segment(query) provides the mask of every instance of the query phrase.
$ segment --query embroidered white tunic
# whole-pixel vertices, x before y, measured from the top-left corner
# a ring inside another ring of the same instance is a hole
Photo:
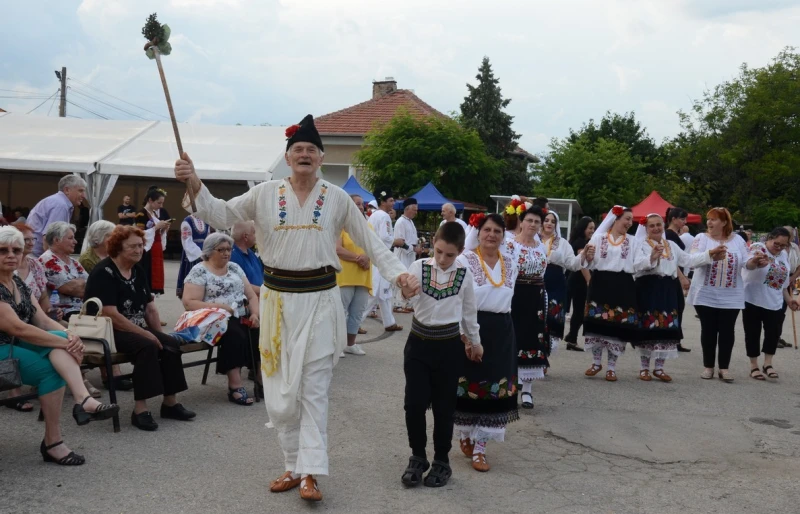
[[[744,309],[744,286],[741,274],[742,267],[746,264],[748,253],[745,241],[739,236],[734,234],[725,244],[727,248],[727,254],[725,259],[694,268],[694,275],[687,298],[687,302],[695,306],[699,305],[724,309]],[[696,236],[689,253],[703,252],[718,247],[721,243],[703,233]]]
[[[546,250],[546,254],[548,262],[559,266],[566,270],[574,272],[578,271],[582,268],[581,257],[575,254],[569,242],[565,239],[556,235],[547,240],[542,242]]]
[[[784,300],[783,291],[789,284],[791,278],[790,271],[791,266],[786,251],[782,251],[776,256],[767,250],[763,243],[753,243],[749,250],[748,259],[760,254],[766,255],[769,259],[769,263],[766,267],[750,270],[744,267],[742,271],[744,286],[745,302],[769,310],[782,310]]]
[[[448,269],[442,269],[432,257],[415,261],[409,268],[409,273],[420,281],[421,293],[409,299],[414,309],[414,318],[420,323],[426,326],[439,326],[460,323],[461,333],[466,335],[469,341],[474,345],[480,344],[479,327],[477,321],[477,307],[473,287],[474,279],[469,268],[456,259]]]
[[[713,262],[708,251],[694,254],[690,254],[684,251],[674,242],[662,239],[661,243],[665,242],[669,244],[669,256],[662,256],[655,265],[651,264],[650,257],[653,248],[646,241],[638,246],[634,261],[636,270],[635,278],[651,275],[668,276],[676,279],[678,268],[703,266]]]
[[[376,209],[368,219],[368,223],[388,250],[391,250],[395,238],[391,220],[389,214],[382,210]],[[377,268],[373,266],[373,295],[382,300],[390,300],[393,295],[392,283],[383,276]]]
[[[418,237],[417,230],[412,220],[403,215],[395,222],[394,231],[394,239],[400,238],[404,239],[409,248],[407,249],[399,247],[394,248],[394,253],[407,268],[416,260],[416,254],[414,248],[418,242]]]
[[[637,241],[633,236],[626,234],[624,241],[617,245],[610,244],[608,240],[608,233],[596,233],[589,242],[596,247],[594,258],[587,266],[588,269],[600,271],[607,271],[618,272],[622,271],[633,274],[635,272],[634,263],[634,259],[638,245]]]
[[[327,385],[309,384],[303,375],[310,373],[329,382],[330,373],[346,343],[344,312],[338,287],[319,292],[303,293],[277,292],[262,286],[260,343],[266,407],[271,421],[278,431],[285,458],[286,469],[299,473],[328,474],[327,439]],[[378,267],[383,275],[394,281],[406,270],[369,227],[347,193],[323,180],[318,180],[302,207],[287,180],[262,182],[243,195],[227,201],[214,198],[204,185],[196,198],[197,216],[218,229],[226,229],[238,221],[254,220],[261,261],[269,267],[293,271],[314,270],[328,266],[341,270],[340,261],[336,253],[336,242],[343,228]],[[188,208],[188,198],[184,197],[183,206]]]
[[[493,282],[498,283],[502,282],[502,286],[498,287],[493,286],[489,281],[477,254],[471,251],[466,251],[457,258],[458,262],[470,269],[474,278],[474,289],[478,311],[498,313],[510,313],[514,287],[518,273],[518,268],[508,255],[501,254],[501,259],[505,260],[502,266],[499,258],[494,267],[486,266]],[[505,267],[506,273],[504,278],[502,274],[502,267]]]

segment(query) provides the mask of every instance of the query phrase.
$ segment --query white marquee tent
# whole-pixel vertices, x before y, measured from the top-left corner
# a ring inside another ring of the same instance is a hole
[[[87,180],[87,198],[91,207],[91,222],[101,218],[102,208],[120,176],[167,178],[172,176],[178,152],[170,122],[93,120],[48,117],[0,112],[0,169],[37,172],[78,173]],[[196,163],[198,175],[203,179],[247,181],[250,186],[270,178],[282,161],[285,148],[285,128],[208,125],[183,123],[179,125],[184,149]]]

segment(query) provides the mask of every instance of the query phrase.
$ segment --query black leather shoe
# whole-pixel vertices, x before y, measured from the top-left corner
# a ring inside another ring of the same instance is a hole
[[[683,347],[683,346],[679,344],[677,348],[677,351],[680,352],[690,352],[693,351],[689,348]]]
[[[125,378],[114,377],[114,383],[116,391],[129,391],[133,389],[133,382],[131,379]],[[108,381],[104,379],[103,384],[105,389],[108,389]]]
[[[147,411],[137,414],[132,412],[131,419],[132,425],[142,430],[147,431],[155,431],[158,429],[158,425],[155,421],[152,415],[149,411]]]
[[[184,407],[180,403],[176,403],[174,406],[167,406],[162,403],[160,414],[161,418],[178,420],[183,421],[187,421],[196,417],[196,413],[189,410]]]

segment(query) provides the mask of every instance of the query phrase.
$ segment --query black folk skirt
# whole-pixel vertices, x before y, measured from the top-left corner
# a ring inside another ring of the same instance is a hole
[[[567,282],[564,270],[561,266],[551,263],[547,265],[544,277],[545,288],[548,296],[547,315],[547,325],[551,336],[562,340],[564,333],[567,292]]]
[[[550,339],[547,328],[545,315],[547,304],[547,296],[542,283],[536,284],[517,281],[515,285],[511,312],[517,349],[517,362],[520,381],[527,382],[537,378],[544,378],[544,369],[550,367],[548,359],[551,350]]]
[[[458,381],[456,411],[454,415],[454,424],[462,429],[468,427],[503,428],[508,423],[519,419],[517,400],[517,354],[513,321],[510,314],[478,311],[481,341],[484,351],[482,363],[468,360],[465,355],[464,372]]]
[[[637,340],[642,342],[655,341],[677,341],[683,339],[682,329],[680,323],[680,305],[683,298],[682,291],[679,293],[675,286],[675,278],[656,275],[647,275],[639,278],[635,281],[640,329]],[[635,340],[633,346],[637,346]]]
[[[631,342],[636,340],[639,332],[639,321],[637,307],[636,287],[633,275],[625,272],[593,271],[587,294],[587,299],[584,314],[584,335],[616,338],[624,342]]]

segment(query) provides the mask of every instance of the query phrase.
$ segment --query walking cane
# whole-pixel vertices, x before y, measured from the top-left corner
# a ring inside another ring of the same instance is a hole
[[[141,32],[148,41],[144,47],[147,57],[156,61],[167,103],[179,154],[179,158],[183,158],[183,149],[178,127],[165,75],[160,57],[162,55],[169,55],[171,52],[171,45],[168,41],[171,31],[168,25],[161,25],[157,20],[157,14],[155,13],[149,16],[145,25]],[[188,181],[186,185],[192,213],[198,212],[195,203],[194,193]]]
[[[793,310],[792,309],[791,314],[793,327],[794,345],[794,349],[797,350],[798,348],[797,328],[796,326],[795,311]]]

